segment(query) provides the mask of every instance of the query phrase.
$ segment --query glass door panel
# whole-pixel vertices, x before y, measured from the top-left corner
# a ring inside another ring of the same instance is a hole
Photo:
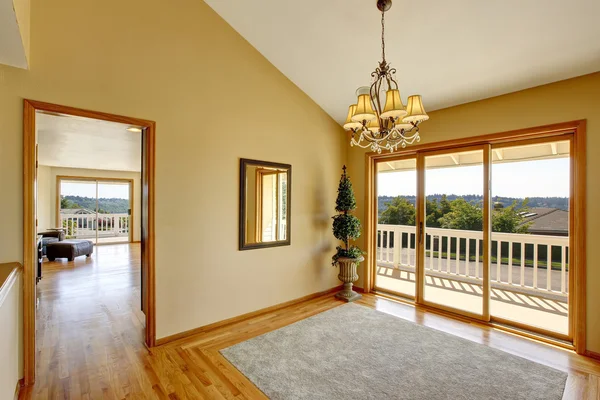
[[[424,269],[424,285],[423,300],[427,302],[479,316],[483,315],[483,221],[484,185],[483,150],[476,149],[455,152],[433,153],[424,157],[425,166],[424,177],[425,212],[424,219],[424,256],[422,261]]]
[[[60,201],[57,218],[58,226],[63,228],[67,239],[84,239],[93,241],[96,245],[96,232],[97,220],[96,215],[97,199],[97,189],[95,181],[73,180],[60,179],[59,184],[59,195]]]
[[[378,220],[376,242],[376,263],[375,288],[409,297],[415,297],[416,265],[416,229],[415,225],[416,209],[416,189],[417,185],[416,166],[416,158],[379,162],[377,166],[376,186],[377,190],[377,216]]]
[[[492,202],[491,285],[490,311],[492,318],[516,323],[563,335],[569,335],[569,237],[570,169],[570,142],[565,140],[524,145],[493,147],[492,156]]]
[[[130,185],[130,181],[98,181],[98,206],[97,237],[98,243],[107,243],[130,242],[131,238],[132,215],[131,210]]]

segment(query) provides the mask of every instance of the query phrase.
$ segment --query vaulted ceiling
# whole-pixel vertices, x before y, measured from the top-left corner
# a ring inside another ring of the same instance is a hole
[[[482,99],[590,73],[600,70],[600,0],[419,0],[393,0],[393,6],[386,16],[387,59],[397,70],[398,81],[404,102],[409,94],[421,94],[427,111]],[[345,118],[348,105],[356,101],[354,94],[357,87],[370,84],[370,76],[381,56],[380,39],[380,16],[375,0],[312,0],[292,1],[270,0],[241,0],[237,1],[205,0],[210,6],[284,74],[341,124]]]

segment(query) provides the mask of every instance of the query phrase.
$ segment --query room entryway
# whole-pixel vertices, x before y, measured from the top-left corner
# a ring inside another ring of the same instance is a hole
[[[155,341],[154,298],[154,189],[154,122],[31,101],[25,101],[24,126],[25,193],[24,198],[24,372],[26,385],[33,384],[36,374],[52,381],[70,376],[71,371],[96,370],[100,374],[111,368],[112,362],[100,354],[106,349],[118,347],[120,341],[126,341],[129,347],[153,346]],[[112,358],[123,350],[111,350]]]

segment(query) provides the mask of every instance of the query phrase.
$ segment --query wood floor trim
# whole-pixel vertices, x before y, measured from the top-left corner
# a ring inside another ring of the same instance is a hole
[[[594,359],[600,360],[600,353],[595,352],[593,351],[587,350],[585,354],[587,356]]]
[[[268,307],[227,319],[182,332],[157,339],[156,346],[161,346],[167,344],[171,344],[176,341],[188,338],[192,336],[204,333],[253,318],[268,313],[321,297],[330,295],[342,289],[342,285],[340,285],[327,290],[314,293],[295,299]]]

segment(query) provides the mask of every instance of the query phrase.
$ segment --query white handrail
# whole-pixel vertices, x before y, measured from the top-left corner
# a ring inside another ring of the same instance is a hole
[[[491,281],[500,286],[520,287],[548,293],[564,294],[568,293],[568,255],[569,237],[493,232],[491,236],[492,244],[492,260],[490,260]],[[433,272],[475,279],[481,281],[483,274],[482,251],[483,235],[482,231],[474,231],[438,228],[425,228],[426,243],[425,270]],[[416,255],[416,230],[415,226],[378,224],[376,241],[377,249],[376,261],[378,265],[410,270],[414,270]],[[561,260],[553,262],[552,252],[554,248],[559,248],[558,253]],[[546,259],[540,257],[540,249],[545,249]]]
[[[60,226],[64,228],[67,237],[76,238],[96,238],[96,228],[98,231],[98,237],[124,237],[129,236],[130,222],[130,215],[125,213],[109,214],[74,214],[60,213]]]

